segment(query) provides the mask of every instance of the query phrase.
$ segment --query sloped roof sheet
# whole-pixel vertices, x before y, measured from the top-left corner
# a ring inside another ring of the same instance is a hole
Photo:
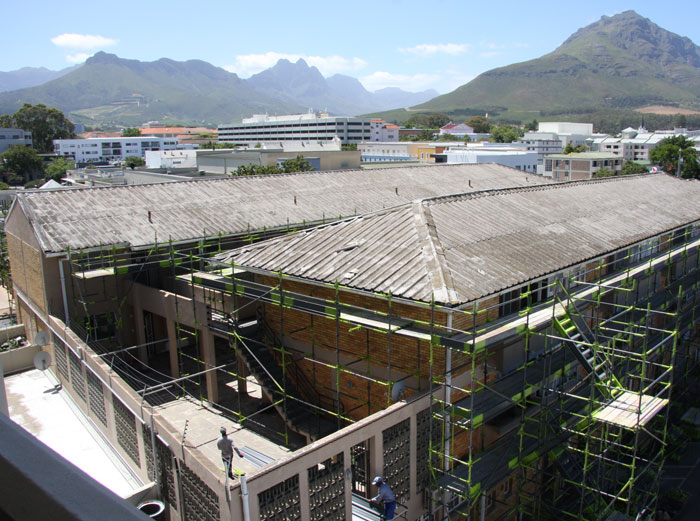
[[[427,199],[266,241],[220,254],[216,259],[245,267],[284,273],[295,277],[327,283],[335,283],[365,291],[389,293],[397,297],[426,302],[433,296],[437,302],[454,305],[466,303],[615,250],[700,219],[700,181],[681,180],[662,174],[657,174],[499,190]]]
[[[417,199],[452,193],[516,186],[528,186],[546,183],[547,179],[495,164],[474,165],[442,165],[364,170],[353,170],[257,176],[161,184],[96,188],[67,191],[37,192],[18,195],[12,212],[20,208],[28,219],[44,252],[51,253],[115,244],[136,248],[149,246],[157,242],[193,240],[204,236],[229,235],[260,229],[366,213]]]

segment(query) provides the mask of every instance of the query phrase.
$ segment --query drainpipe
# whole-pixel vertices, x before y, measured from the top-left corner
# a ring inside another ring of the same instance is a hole
[[[63,265],[64,259],[59,259],[59,267],[61,288],[63,304],[63,308],[66,327],[70,327],[70,317],[68,309],[68,304],[66,288],[65,276],[64,269]]]
[[[245,475],[242,475],[239,477],[241,486],[241,496],[243,512],[243,521],[250,521],[249,500],[249,496],[247,487],[247,483]]]

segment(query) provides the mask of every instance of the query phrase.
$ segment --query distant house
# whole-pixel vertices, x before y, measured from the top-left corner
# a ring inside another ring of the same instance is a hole
[[[446,125],[440,128],[439,134],[443,135],[447,134],[462,137],[468,135],[474,134],[474,129],[470,126],[463,123],[453,123],[451,122]]]

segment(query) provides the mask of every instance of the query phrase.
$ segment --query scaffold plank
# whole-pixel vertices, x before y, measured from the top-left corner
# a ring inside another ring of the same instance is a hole
[[[646,425],[659,411],[665,407],[669,400],[648,395],[625,391],[614,400],[604,407],[593,413],[593,418],[603,422],[620,426],[631,429]]]

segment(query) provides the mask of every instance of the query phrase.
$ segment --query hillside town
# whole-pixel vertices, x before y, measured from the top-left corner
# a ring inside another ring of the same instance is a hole
[[[442,94],[432,88],[368,88],[351,76],[322,74],[312,60],[274,54],[273,64],[245,78],[200,60],[127,60],[100,50],[62,71],[0,72],[0,207],[2,211],[0,298],[0,518],[9,520],[316,521],[535,521],[544,520],[639,521],[695,520],[700,494],[700,62],[700,47],[632,11],[624,11],[579,28],[552,53],[487,71]],[[418,50],[431,56],[441,49],[453,58],[468,49],[443,44]],[[580,87],[603,70],[599,93]],[[133,88],[108,90],[100,81],[119,82],[124,76]],[[554,77],[555,93],[541,81],[541,70]]]

